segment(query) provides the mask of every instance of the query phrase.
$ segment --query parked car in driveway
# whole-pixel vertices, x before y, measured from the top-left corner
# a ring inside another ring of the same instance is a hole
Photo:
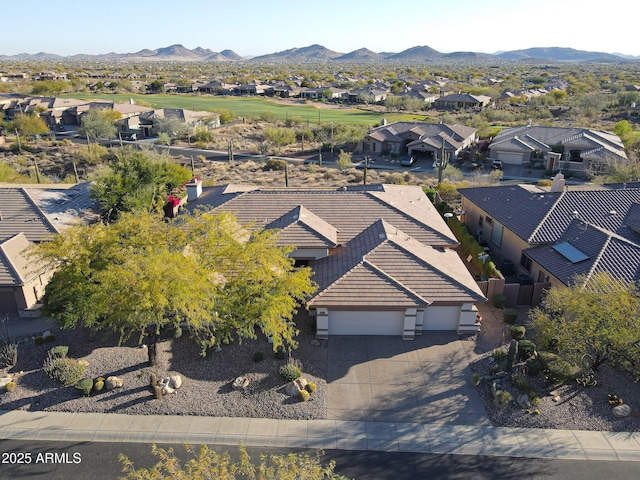
[[[406,156],[408,157],[404,157],[401,161],[401,165],[404,166],[410,166],[414,164],[415,160],[416,159],[412,156]]]

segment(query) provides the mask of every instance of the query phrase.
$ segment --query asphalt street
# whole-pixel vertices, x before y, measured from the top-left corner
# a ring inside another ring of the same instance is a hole
[[[378,480],[432,479],[445,480],[496,480],[538,480],[601,480],[607,478],[626,479],[640,479],[640,462],[596,461],[579,461],[548,459],[520,458],[493,456],[449,455],[342,450],[328,450],[322,458],[324,463],[334,459],[337,465],[336,471],[350,478]],[[67,442],[0,440],[0,479],[21,479],[44,478],[51,480],[87,479],[96,480],[114,480],[124,475],[118,456],[122,453],[128,456],[137,467],[147,468],[156,463],[149,444],[139,443]],[[257,460],[260,453],[270,453],[285,454],[291,451],[305,452],[313,456],[317,451],[310,449],[293,449],[258,447],[246,447],[253,460]],[[177,455],[183,462],[191,458],[182,445],[172,445],[160,444],[164,448],[173,447]],[[237,455],[238,447],[208,445],[218,452],[228,451],[233,458]]]

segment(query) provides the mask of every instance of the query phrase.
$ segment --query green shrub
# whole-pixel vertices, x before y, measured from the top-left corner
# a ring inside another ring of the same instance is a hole
[[[16,365],[18,357],[18,345],[15,343],[7,343],[0,347],[0,364],[10,367]]]
[[[511,403],[512,399],[512,395],[506,391],[499,390],[495,392],[494,401],[494,405],[499,408],[503,409],[507,407]]]
[[[516,326],[512,325],[509,330],[511,338],[518,341],[523,339],[525,335],[527,329],[523,326]]]
[[[473,372],[471,376],[471,382],[473,386],[477,386],[481,383],[481,379],[480,375],[476,372]]]
[[[104,386],[104,381],[102,380],[96,379],[93,383],[93,389],[95,392],[99,392],[103,390]]]
[[[270,158],[272,159],[267,160],[263,168],[264,171],[273,171],[275,170],[280,171],[284,170],[286,166],[286,161],[284,160],[278,159],[274,159]]]
[[[516,321],[518,319],[519,313],[516,309],[508,308],[507,308],[503,310],[503,322],[510,325],[513,325]],[[494,300],[495,302],[495,297]],[[518,340],[520,339],[515,339]]]
[[[531,376],[536,376],[543,370],[543,366],[541,361],[537,358],[527,358],[526,362],[528,374]]]
[[[37,345],[42,345],[44,342],[44,338],[41,336],[36,336],[34,340],[34,343]]]
[[[15,390],[16,386],[16,385],[13,381],[9,382],[5,385],[5,389],[7,392],[11,392]]]
[[[75,389],[79,391],[83,396],[89,396],[93,387],[93,380],[88,378],[85,378],[80,380],[75,383]]]
[[[55,335],[53,334],[49,334],[43,339],[47,342],[54,342],[56,339]]]
[[[305,402],[309,400],[310,396],[310,394],[306,389],[300,391],[299,394],[301,401]]]
[[[65,385],[71,385],[75,384],[85,371],[85,365],[77,361],[77,360],[66,357],[60,357],[49,351],[47,357],[44,362],[43,368],[45,372],[49,377],[62,383]]]
[[[66,357],[68,352],[69,347],[67,346],[60,345],[60,346],[53,347],[50,351],[52,354],[58,357]]]
[[[550,352],[539,352],[538,358],[539,358],[543,366],[543,373],[545,373],[549,381],[555,384],[563,383],[574,377],[574,369],[571,364],[563,360],[557,355]]]
[[[514,358],[515,360],[516,351],[518,346],[518,342],[515,340],[511,340],[508,351],[506,359],[506,370],[509,371],[512,369]]]
[[[533,356],[535,352],[536,346],[532,341],[526,340],[522,340],[518,342],[518,356],[521,361],[525,361]]]
[[[502,295],[495,295],[492,301],[492,305],[497,308],[503,308],[504,305],[506,301],[506,296]]]
[[[529,385],[527,379],[523,377],[521,377],[517,375],[513,375],[511,378],[511,382],[513,386],[520,390],[525,392],[529,389]]]
[[[489,373],[493,375],[502,370],[499,364],[495,363],[490,367]]]
[[[507,355],[507,353],[503,350],[499,348],[493,351],[491,355],[497,361],[501,361],[505,359]]]
[[[264,359],[264,355],[263,352],[255,352],[253,355],[253,361],[255,362],[259,362],[263,360]]]
[[[293,363],[289,363],[282,366],[279,371],[281,377],[288,381],[294,381],[302,375],[302,371],[300,367]]]
[[[307,391],[311,394],[313,394],[317,389],[317,385],[313,382],[308,382],[306,386],[305,387],[306,391]]]

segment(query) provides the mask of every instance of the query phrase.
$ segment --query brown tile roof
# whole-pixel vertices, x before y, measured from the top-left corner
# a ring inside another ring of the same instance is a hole
[[[5,286],[18,286],[23,285],[37,275],[40,271],[25,254],[25,250],[32,244],[22,232],[7,239],[0,243],[0,285]]]
[[[282,216],[265,226],[266,229],[279,229],[278,239],[278,243],[282,245],[295,245],[296,247],[311,248],[332,248],[338,245],[337,241],[338,230],[334,227],[301,205],[294,208]]]
[[[30,197],[24,188],[0,188],[1,201],[0,206],[0,242],[23,231],[30,241],[38,242],[43,240],[50,234],[57,233],[57,229],[47,218],[42,211]]]
[[[477,285],[455,252],[450,249],[439,249],[422,244],[383,220],[379,220],[328,257],[315,261],[312,266],[316,273],[314,279],[319,286],[317,293],[309,302],[311,306],[347,306],[352,305],[383,306],[426,306],[435,302],[473,302],[486,300]],[[367,278],[373,282],[371,286],[366,282]]]

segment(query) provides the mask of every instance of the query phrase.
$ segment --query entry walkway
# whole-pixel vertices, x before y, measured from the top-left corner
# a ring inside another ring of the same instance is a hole
[[[336,449],[471,455],[484,455],[583,460],[640,461],[640,433],[550,430],[463,425],[370,422],[335,420],[282,420],[251,418],[232,418],[176,416],[138,416],[117,414],[11,411],[0,411],[0,438],[25,440],[164,443],[216,444],[233,446],[241,442],[248,446]]]

